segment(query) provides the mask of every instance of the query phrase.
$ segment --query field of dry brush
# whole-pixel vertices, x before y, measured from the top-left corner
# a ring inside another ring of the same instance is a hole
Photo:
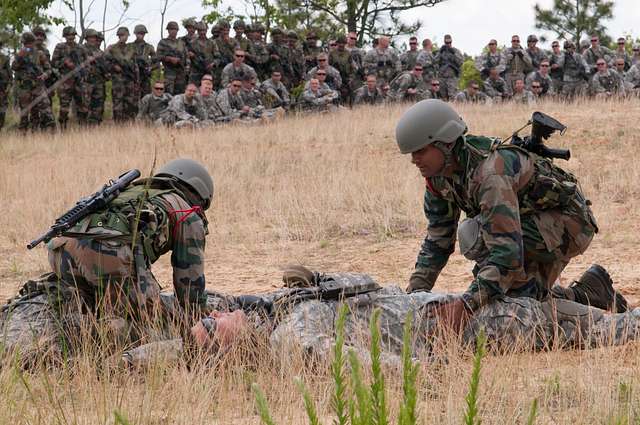
[[[206,259],[207,287],[224,292],[247,293],[268,291],[280,285],[282,266],[295,262],[320,271],[354,271],[368,273],[379,282],[406,285],[426,228],[422,207],[423,181],[407,156],[399,155],[394,138],[394,128],[403,106],[344,111],[338,114],[286,119],[258,126],[231,126],[199,131],[172,131],[134,127],[105,126],[99,129],[71,131],[55,135],[0,134],[0,301],[12,296],[23,280],[48,270],[45,248],[26,251],[25,244],[47,228],[56,216],[109,179],[133,167],[149,174],[155,157],[159,165],[180,155],[204,161],[215,179],[216,195],[208,215],[210,222]],[[301,363],[287,359],[253,371],[231,366],[231,372],[159,366],[142,373],[95,372],[95,358],[87,354],[70,369],[24,374],[10,368],[0,368],[0,423],[114,423],[114,409],[124,413],[132,424],[258,423],[249,383],[257,380],[268,395],[278,423],[302,423],[303,403],[291,384],[293,376],[304,375],[323,411],[328,409],[330,379],[325,371],[305,371]],[[640,298],[640,261],[638,254],[640,211],[640,105],[637,100],[621,103],[545,104],[537,107],[569,126],[565,137],[555,136],[549,144],[572,149],[572,158],[565,166],[578,176],[598,219],[600,231],[588,251],[569,265],[561,279],[567,285],[594,261],[607,267],[618,288],[635,304]],[[640,420],[640,344],[611,349],[491,356],[485,360],[480,397],[482,423],[524,423],[532,399],[538,399],[540,410],[538,423],[633,423]],[[452,348],[446,364],[423,365],[420,376],[420,416],[424,423],[460,423],[471,365],[469,356]],[[512,105],[459,107],[472,133],[505,137],[528,120],[533,109]],[[471,282],[471,264],[455,253],[435,286],[441,291],[461,291]],[[154,265],[154,275],[170,289],[171,269],[167,258]],[[401,391],[399,379],[389,373],[389,400],[396,400]]]

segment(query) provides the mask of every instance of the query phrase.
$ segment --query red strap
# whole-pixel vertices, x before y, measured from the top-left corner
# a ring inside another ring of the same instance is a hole
[[[438,197],[442,197],[442,195],[433,185],[433,184],[429,177],[425,178],[427,189],[433,194]]]
[[[173,231],[173,235],[175,238],[175,233],[180,225],[193,213],[200,213],[203,209],[199,206],[195,206],[189,209],[179,210],[174,210],[169,213],[174,215],[178,213],[182,213],[185,215],[183,215],[176,220],[176,223]]]

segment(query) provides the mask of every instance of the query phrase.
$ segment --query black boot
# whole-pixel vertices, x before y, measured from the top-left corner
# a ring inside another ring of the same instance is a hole
[[[573,282],[570,286],[574,293],[576,302],[583,304],[618,313],[627,311],[628,307],[627,302],[623,296],[614,290],[612,281],[607,271],[600,265],[594,264],[582,275],[578,281]]]

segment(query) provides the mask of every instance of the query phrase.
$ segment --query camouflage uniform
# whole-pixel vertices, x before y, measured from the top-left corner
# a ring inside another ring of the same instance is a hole
[[[262,92],[268,107],[272,108],[281,107],[287,109],[290,104],[290,99],[289,92],[281,81],[273,81],[271,78],[266,80],[261,84],[260,89]]]
[[[339,92],[343,85],[343,81],[340,73],[337,69],[330,65],[328,65],[324,68],[314,67],[309,70],[306,75],[307,84],[304,86],[308,85],[308,81],[314,78],[317,78],[316,74],[319,69],[323,69],[326,73],[326,79],[325,81],[330,88]]]
[[[325,49],[321,46],[317,46],[317,38],[309,39],[309,35],[307,35],[307,39],[303,42],[303,53],[305,61],[305,68],[310,69],[317,66],[317,56],[321,53],[325,53]]]
[[[164,73],[165,87],[167,92],[173,95],[180,94],[184,92],[186,86],[185,81],[186,77],[187,55],[187,51],[183,41],[179,39],[164,38],[160,41],[157,47],[157,57],[162,62],[164,69]],[[180,63],[174,64],[167,60],[169,57],[178,58]]]
[[[606,69],[606,72],[596,72],[591,81],[591,92],[597,97],[606,97],[610,96],[623,97],[625,96],[625,86],[622,78],[614,69]]]
[[[49,98],[46,91],[45,83],[36,77],[44,74],[45,80],[51,73],[51,69],[49,61],[44,54],[39,50],[34,48],[30,50],[24,49],[20,50],[16,56],[11,66],[14,73],[15,81],[15,92],[20,110],[20,120],[18,128],[22,130],[32,129],[33,130],[49,128],[55,128],[55,121],[53,115]]]
[[[291,82],[291,87],[297,87],[304,81],[306,70],[306,63],[304,57],[304,53],[301,46],[298,43],[298,39],[295,31],[289,31],[288,35],[289,45],[289,60],[292,73]]]
[[[454,101],[458,103],[473,103],[492,104],[492,98],[486,94],[480,91],[478,91],[473,95],[468,92],[468,89],[465,89],[457,94]]]
[[[330,111],[336,109],[335,104],[339,98],[339,94],[337,91],[333,90],[325,83],[324,87],[322,86],[315,92],[308,88],[304,90],[301,96],[300,103],[301,108],[306,111],[312,111],[317,112]]]
[[[409,70],[413,70],[417,62],[417,58],[420,52],[419,50],[407,50],[401,54],[399,58],[401,63],[401,67],[403,71]]]
[[[390,88],[391,96],[397,101],[406,101],[415,102],[426,99],[426,92],[428,91],[428,87],[421,76],[417,76],[413,71],[404,71],[393,79],[390,84]],[[408,89],[415,89],[416,93],[413,94],[407,93]]]
[[[8,95],[9,95],[13,80],[13,76],[9,57],[1,53],[0,54],[0,130],[4,127],[6,113],[8,106]]]
[[[206,74],[212,74],[216,68],[220,67],[221,61],[220,54],[217,49],[216,43],[212,40],[205,38],[199,37],[191,42],[191,48],[190,53],[193,55],[190,59],[190,76],[189,81],[199,86],[203,76]]]
[[[625,75],[625,81],[632,92],[638,94],[640,87],[640,64],[634,64]]]
[[[230,121],[230,119],[226,118],[224,113],[221,109],[217,102],[216,97],[217,97],[215,92],[212,92],[209,96],[205,96],[200,93],[198,95],[202,101],[204,105],[206,110],[207,120],[215,122],[223,122]]]
[[[58,71],[61,80],[65,81],[58,86],[57,92],[60,103],[59,115],[58,120],[62,128],[65,128],[67,124],[72,102],[74,103],[76,114],[79,122],[83,124],[87,122],[88,113],[88,109],[84,99],[86,91],[85,87],[86,79],[85,61],[88,57],[87,52],[83,46],[74,42],[57,43],[52,56],[51,65]],[[71,63],[71,68],[67,65]]]
[[[511,97],[511,100],[516,103],[524,104],[528,106],[534,106],[536,103],[536,98],[534,94],[530,91],[526,89],[519,93],[514,91]]]
[[[246,112],[242,110],[245,106],[241,96],[239,92],[234,95],[229,88],[224,88],[226,89],[221,90],[216,97],[216,101],[220,109],[226,117],[231,117],[228,119],[235,119],[246,116]]]
[[[173,97],[169,103],[168,109],[168,113],[171,117],[172,124],[177,128],[190,127],[205,127],[213,124],[207,120],[207,109],[201,97],[196,95],[189,101],[184,93]]]
[[[33,32],[36,36],[36,42],[34,47],[42,52],[46,58],[47,62],[51,62],[51,55],[46,45],[46,33],[44,29],[40,27],[33,28]],[[53,106],[53,97],[55,93],[55,89],[51,89],[57,80],[59,76],[57,70],[51,67],[51,72],[49,76],[45,82],[45,84],[50,102]],[[42,39],[37,37],[38,33],[42,34]]]
[[[147,188],[142,184],[136,184],[126,189],[103,210],[89,216],[81,221],[64,236],[53,239],[48,244],[50,265],[58,278],[78,288],[81,297],[92,307],[104,302],[114,305],[117,309],[129,306],[139,309],[158,307],[160,286],[151,272],[150,265],[170,250],[173,270],[173,285],[178,299],[182,305],[203,306],[206,301],[205,291],[204,259],[205,237],[207,233],[206,219],[199,208],[192,208],[185,195],[176,188]],[[132,230],[137,215],[139,219],[136,241],[132,245]]]
[[[390,82],[401,70],[401,64],[397,53],[394,48],[389,47],[385,49],[377,48],[369,50],[364,57],[363,63],[365,70],[365,75],[375,74],[379,85]]]
[[[529,48],[529,47],[525,50],[531,61],[531,65],[534,70],[538,70],[540,67],[540,63],[544,60],[548,59],[547,54],[543,50],[536,46],[535,48]]]
[[[221,86],[225,87],[234,79],[238,79],[243,80],[247,76],[253,77],[257,77],[255,70],[250,66],[243,63],[238,67],[235,66],[234,63],[228,63],[224,68],[221,75]]]
[[[113,119],[117,122],[124,122],[135,119],[137,112],[139,97],[138,91],[140,78],[139,77],[139,68],[136,62],[136,52],[134,43],[126,43],[118,42],[108,47],[105,53],[106,60],[110,67],[112,86]]]
[[[545,96],[552,96],[556,94],[554,84],[552,79],[549,74],[543,75],[538,71],[532,71],[527,77],[525,81],[527,89],[531,91],[531,83],[535,81],[540,83],[542,90],[540,95]]]
[[[273,116],[274,112],[273,110],[266,110],[262,102],[262,94],[258,89],[254,87],[244,88],[240,91],[240,95],[242,99],[244,104],[250,108],[248,115],[253,118],[268,117]]]
[[[131,43],[135,52],[135,61],[138,68],[139,78],[138,91],[138,100],[139,100],[146,95],[151,93],[151,84],[152,70],[158,66],[158,59],[154,47],[150,44],[143,40],[137,40],[137,39]]]
[[[504,100],[510,98],[512,94],[512,89],[503,78],[499,77],[496,79],[487,78],[484,82],[484,89],[487,94],[495,100]]]
[[[481,78],[485,79],[489,77],[489,73],[492,68],[497,68],[499,73],[503,72],[505,68],[504,64],[502,62],[503,58],[501,53],[497,50],[494,54],[490,51],[488,51],[475,58],[474,62],[475,68],[480,72]]]
[[[291,64],[290,55],[291,53],[288,44],[284,43],[280,38],[284,37],[281,30],[276,29],[271,33],[274,37],[279,34],[279,37],[267,46],[270,56],[270,70],[280,70],[283,84],[289,89],[293,88],[294,72]]]
[[[613,52],[613,56],[611,66],[613,66],[616,59],[617,59],[623,58],[625,65],[623,70],[628,71],[632,65],[632,57],[627,53],[626,49],[621,50],[617,49]]]
[[[586,78],[588,78],[588,66],[582,56],[576,52],[572,53],[565,51],[558,61],[558,64],[563,72],[562,95],[566,98],[572,98],[586,95],[587,86]]]
[[[436,78],[438,71],[435,60],[435,55],[430,51],[422,49],[418,55],[416,62],[423,66],[423,78],[426,84],[429,85],[432,79]]]
[[[110,77],[109,67],[105,58],[104,53],[99,47],[95,47],[87,42],[84,45],[87,52],[88,56],[94,58],[87,67],[87,81],[85,86],[86,90],[85,95],[85,103],[88,109],[88,123],[95,125],[102,123],[103,119],[105,99],[106,99],[106,82]]]
[[[479,217],[482,238],[489,251],[487,258],[475,273],[476,277],[467,292],[476,305],[480,306],[502,295],[513,297],[527,296],[542,300],[548,296],[550,288],[571,259],[585,251],[598,229],[587,201],[578,186],[575,177],[556,166],[550,161],[522,149],[506,145],[495,147],[495,139],[468,135],[456,142],[452,149],[453,158],[463,167],[450,177],[437,176],[427,179],[427,188],[424,198],[424,209],[428,222],[428,232],[417,259],[416,267],[425,278],[409,290],[430,290],[454,249],[457,225],[461,209],[469,217]]]
[[[155,123],[163,123],[168,120],[169,110],[168,112],[169,103],[173,97],[168,93],[164,93],[158,97],[152,93],[144,96],[139,102],[138,109],[137,120],[148,124]]]
[[[236,48],[238,47],[233,39],[230,38],[226,40],[221,37],[214,40],[218,52],[220,56],[220,65],[214,69],[214,88],[217,89],[225,86],[221,84],[222,72],[226,66],[234,61],[235,53]]]
[[[342,83],[339,89],[342,100],[346,103],[351,103],[352,94],[355,89],[354,79],[355,77],[357,67],[353,60],[351,52],[337,48],[329,53],[328,61],[331,67],[333,67],[339,71]]]
[[[247,63],[254,68],[260,81],[264,80],[270,77],[269,62],[270,58],[266,43],[260,38],[258,39],[250,40],[249,46],[246,59]]]
[[[438,78],[441,84],[441,89],[443,89],[445,98],[453,100],[458,92],[459,78],[463,61],[462,53],[457,48],[445,46],[441,47],[435,57],[435,63],[438,68]]]
[[[521,48],[514,49],[512,46],[503,50],[503,63],[505,67],[505,75],[504,77],[510,88],[513,89],[516,80],[521,79],[524,81],[527,74],[532,71],[533,67],[530,56]]]
[[[611,63],[611,62],[615,55],[611,50],[603,46],[599,46],[596,48],[590,47],[581,55],[588,66],[588,71],[590,75],[594,75],[597,70],[596,61],[601,58],[604,59],[607,64]]]
[[[555,67],[555,65],[558,65],[564,53],[560,52],[558,54],[551,52],[549,56],[550,68],[549,74],[552,80],[555,93],[558,94],[562,93],[563,73],[563,69],[560,67]]]
[[[374,105],[383,103],[386,100],[377,86],[372,93],[366,85],[365,85],[356,90],[354,94],[354,98],[353,105],[360,105],[365,104]]]

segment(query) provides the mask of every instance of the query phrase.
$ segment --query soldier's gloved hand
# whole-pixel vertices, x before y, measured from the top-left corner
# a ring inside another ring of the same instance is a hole
[[[423,291],[426,292],[430,292],[434,285],[438,274],[429,269],[421,267],[417,267],[414,272],[411,276],[409,280],[409,285],[407,288],[407,293]]]

